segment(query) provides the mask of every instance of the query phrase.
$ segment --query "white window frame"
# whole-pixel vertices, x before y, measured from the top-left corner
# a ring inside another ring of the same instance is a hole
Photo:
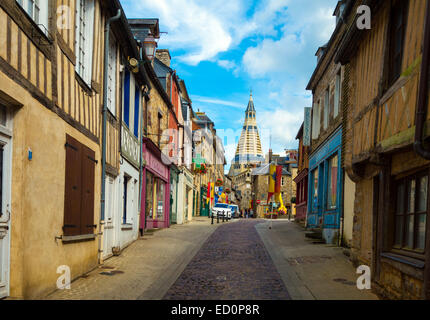
[[[75,41],[76,66],[75,70],[88,86],[91,87],[93,54],[94,30],[94,0],[76,0]],[[82,20],[85,25],[81,25],[82,14],[86,15]],[[82,6],[83,6],[86,11],[82,12]],[[83,33],[81,31],[84,26]]]
[[[118,77],[117,76],[117,47],[115,39],[111,32],[110,39],[110,44],[108,60],[108,82],[107,89],[108,99],[107,108],[112,114],[112,115],[116,116],[116,85]]]
[[[312,127],[312,137],[313,139],[317,139],[319,134],[320,128],[320,106],[321,104],[319,100],[318,102],[314,103],[314,107],[312,115],[313,124]]]
[[[328,125],[329,115],[329,98],[330,96],[329,89],[328,87],[325,91],[324,96],[324,115],[323,124],[324,130],[327,129]]]
[[[336,74],[335,84],[335,88],[334,107],[334,118],[336,118],[339,113],[340,100],[341,86],[341,75],[339,70],[339,73]]]
[[[45,35],[48,35],[48,31],[49,27],[48,23],[49,21],[49,0],[16,0],[17,2],[30,17],[39,27]]]

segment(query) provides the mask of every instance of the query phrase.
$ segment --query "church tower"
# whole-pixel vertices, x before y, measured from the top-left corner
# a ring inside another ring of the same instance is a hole
[[[252,92],[251,93],[247,108],[245,112],[245,120],[234,158],[232,162],[229,174],[230,176],[234,176],[249,168],[261,165],[264,161],[260,138],[257,126],[256,117],[256,112],[253,101]]]

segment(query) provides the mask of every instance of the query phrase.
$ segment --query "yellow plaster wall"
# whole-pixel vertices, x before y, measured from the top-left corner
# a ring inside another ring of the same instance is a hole
[[[13,123],[12,200],[11,211],[11,250],[10,281],[11,297],[20,298],[33,298],[42,296],[56,289],[56,282],[59,275],[56,272],[59,265],[68,265],[71,269],[72,279],[88,271],[97,265],[97,255],[98,245],[97,240],[75,243],[63,244],[61,240],[56,240],[55,236],[61,236],[64,216],[65,166],[65,145],[66,133],[72,136],[95,151],[96,159],[100,159],[100,146],[70,126],[54,113],[32,98],[30,94],[19,86],[11,79],[0,73],[1,90],[24,105],[15,112]],[[96,165],[95,190],[95,206],[94,223],[98,225],[99,215],[100,173],[100,162]],[[28,161],[28,147],[33,151],[33,159]]]

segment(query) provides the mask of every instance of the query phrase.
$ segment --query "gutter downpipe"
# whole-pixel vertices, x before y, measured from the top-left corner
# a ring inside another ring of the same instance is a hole
[[[419,91],[418,102],[416,113],[416,127],[414,143],[414,149],[416,153],[420,156],[425,159],[430,160],[430,151],[425,149],[423,142],[424,124],[427,113],[428,93],[429,74],[430,54],[430,1],[427,1],[426,17],[424,31],[424,39],[420,77]]]
[[[120,19],[122,10],[118,9],[117,14],[113,17],[109,18],[106,23],[105,30],[105,39],[104,62],[104,76],[103,95],[102,124],[102,168],[101,189],[100,228],[100,232],[98,245],[99,247],[98,254],[98,258],[99,264],[102,263],[102,258],[101,237],[103,234],[103,230],[105,215],[105,189],[106,167],[106,134],[107,112],[107,104],[108,68],[109,46],[110,24]]]
[[[138,205],[139,211],[139,218],[141,220],[142,206],[142,202],[143,180],[143,142],[144,124],[144,120],[146,125],[147,97],[149,97],[150,85],[148,80],[146,76],[146,72],[142,66],[139,68],[144,77],[144,81],[146,82],[147,90],[148,91],[142,92],[142,108],[145,102],[145,113],[143,108],[140,119],[141,123],[140,128],[139,142],[140,152],[139,175],[139,201]],[[142,55],[143,49],[140,42],[138,43],[139,57],[141,61],[143,59]],[[146,222],[141,233],[142,237],[146,226]],[[139,227],[140,225],[140,220],[139,221]],[[145,115],[145,120],[143,119]],[[145,132],[147,129],[145,127]]]

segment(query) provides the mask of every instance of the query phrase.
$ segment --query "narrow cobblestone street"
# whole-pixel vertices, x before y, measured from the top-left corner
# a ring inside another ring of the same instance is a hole
[[[244,220],[221,226],[212,234],[175,283],[165,295],[164,299],[191,300],[214,300],[231,299],[244,300],[248,299],[263,300],[281,300],[290,299],[286,288],[255,228],[256,224],[262,223],[262,221],[249,221]]]
[[[118,256],[106,260],[105,264],[73,282],[70,290],[58,290],[49,295],[47,299],[63,299],[154,300],[252,300],[324,299],[377,299],[371,292],[358,290],[355,284],[357,277],[354,269],[340,248],[322,244],[316,244],[306,239],[302,228],[295,223],[285,220],[274,221],[271,230],[269,220],[239,220],[211,225],[210,218],[198,217],[188,224],[178,225],[149,234],[132,244]]]

